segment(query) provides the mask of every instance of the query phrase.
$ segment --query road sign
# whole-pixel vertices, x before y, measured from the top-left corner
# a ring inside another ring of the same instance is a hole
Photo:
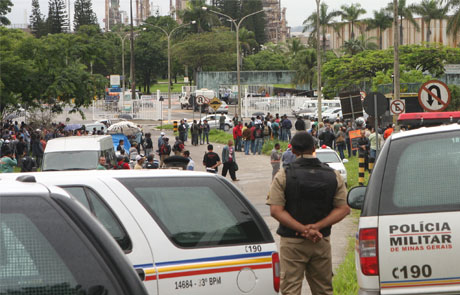
[[[426,111],[431,112],[438,112],[443,111],[449,106],[451,99],[451,94],[449,89],[447,85],[443,82],[436,80],[432,80],[423,84],[420,89],[418,95],[418,99],[420,104]]]
[[[401,114],[405,112],[405,105],[404,101],[400,100],[392,100],[390,106],[390,110],[393,115],[397,115]]]
[[[212,109],[213,108],[216,112],[217,110],[222,104],[222,102],[216,97],[211,100],[210,100],[209,105]]]
[[[201,105],[206,103],[206,98],[202,95],[198,95],[196,98],[196,103],[197,105]]]
[[[363,110],[360,91],[343,91],[339,94],[341,102],[342,114],[344,119],[354,119],[363,116]]]
[[[110,75],[110,85],[113,87],[120,87],[121,83],[120,85],[120,75]]]
[[[368,94],[367,95],[364,101],[363,106],[367,114],[371,116],[380,116],[384,114],[389,108],[389,102],[387,98],[381,93],[376,92],[372,92]],[[376,103],[377,105],[374,104]]]

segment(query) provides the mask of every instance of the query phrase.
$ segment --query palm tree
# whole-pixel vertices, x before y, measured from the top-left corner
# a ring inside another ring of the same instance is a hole
[[[297,54],[297,53],[306,48],[305,47],[303,44],[302,44],[300,39],[296,38],[293,38],[287,43],[290,54],[294,59]]]
[[[350,6],[344,5],[341,6],[342,11],[339,12],[342,18],[342,20],[344,20],[351,23],[351,39],[354,39],[354,25],[358,20],[358,19],[361,15],[366,13],[365,9],[361,8],[361,6],[358,2],[357,4],[351,4]]]
[[[374,11],[374,18],[367,20],[368,26],[367,25],[367,30],[378,29],[379,43],[379,48],[382,49],[382,39],[383,33],[384,31],[392,26],[392,21],[393,21],[392,17],[389,13],[389,12],[383,9],[379,10],[381,11]]]
[[[343,46],[342,47],[344,50],[346,54],[354,55],[360,52],[367,50],[375,50],[379,47],[378,46],[375,42],[371,41],[376,39],[375,37],[371,37],[367,38],[363,35],[361,35],[356,39],[351,39],[347,41],[345,41]]]
[[[431,30],[431,21],[438,19],[446,19],[446,14],[449,8],[449,4],[443,7],[438,0],[422,0],[421,4],[414,4],[409,7],[413,12],[421,16],[423,20],[427,25],[426,42],[430,42]]]
[[[408,7],[406,5],[406,0],[399,0],[398,3],[398,15],[400,19],[399,25],[400,35],[400,45],[403,45],[403,25],[402,20],[405,19],[409,21],[416,29],[418,32],[420,28],[418,24],[415,20],[413,16],[412,10]],[[389,13],[393,13],[394,9],[393,4],[394,6],[393,2],[389,2],[386,9]]]
[[[447,33],[452,35],[455,36],[460,32],[460,0],[446,0],[447,4],[449,8],[455,9],[454,13],[451,17],[450,15],[447,26]]]
[[[239,31],[239,40],[240,46],[244,57],[245,56],[250,55],[253,51],[254,50],[259,47],[258,43],[255,39],[255,33],[246,29],[247,28],[241,28]]]
[[[177,12],[180,18],[185,23],[189,23],[195,20],[196,24],[191,28],[197,33],[201,33],[207,31],[211,31],[213,23],[220,23],[216,15],[212,13],[206,11],[201,7],[207,7],[205,0],[189,0],[186,9]]]
[[[320,9],[320,25],[322,28],[321,32],[322,34],[322,43],[323,51],[326,51],[326,39],[327,27],[331,25],[333,19],[341,14],[337,11],[328,12],[328,5],[322,2]],[[311,29],[310,38],[314,38],[317,33],[317,14],[315,10],[303,23],[304,27],[303,32],[310,31]]]
[[[313,83],[315,79],[317,73],[316,68],[317,63],[316,50],[312,49],[304,49],[299,52],[294,59],[293,68],[296,72],[293,81],[294,84],[299,85],[303,85],[308,84],[310,88],[309,89],[313,89]]]

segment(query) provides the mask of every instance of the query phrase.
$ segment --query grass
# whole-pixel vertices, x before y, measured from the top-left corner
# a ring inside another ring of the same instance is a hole
[[[348,183],[348,187],[351,188],[359,185],[358,172],[359,164],[357,155],[353,157],[347,158],[349,162],[344,164],[347,170],[347,174],[348,180],[347,178]],[[369,173],[365,171],[365,178],[364,185],[368,185],[367,184],[369,177]]]
[[[158,89],[162,92],[168,92],[168,85],[167,83],[165,84],[154,84],[150,86],[150,91],[155,94]],[[171,92],[182,92],[182,86],[186,85],[184,84],[173,84],[171,88]]]
[[[262,153],[266,155],[270,155],[272,150],[273,150],[275,144],[278,143],[280,144],[282,152],[286,151],[288,144],[288,142],[276,140],[268,140],[270,141],[265,141],[263,146],[262,149]]]
[[[334,294],[347,295],[354,295],[358,293],[359,285],[358,287],[355,266],[355,256],[354,251],[355,239],[350,237],[349,241],[348,250],[345,259],[335,272],[333,279],[333,284]]]

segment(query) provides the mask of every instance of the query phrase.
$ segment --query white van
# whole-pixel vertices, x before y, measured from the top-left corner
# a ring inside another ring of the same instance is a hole
[[[42,171],[76,170],[87,170],[96,169],[98,165],[99,157],[102,156],[106,157],[107,164],[111,164],[113,167],[116,163],[116,157],[112,138],[110,135],[98,136],[74,136],[57,138],[48,141],[44,153],[42,167]]]
[[[173,170],[93,170],[91,171],[67,171],[40,173],[5,174],[5,178],[15,178],[21,175],[27,175],[35,177],[37,183],[57,185],[71,194],[93,213],[112,235],[125,253],[142,279],[150,295],[166,294],[209,295],[228,295],[241,294],[264,295],[277,294],[280,280],[279,271],[279,259],[276,245],[270,231],[261,216],[237,188],[223,177],[211,173]]]

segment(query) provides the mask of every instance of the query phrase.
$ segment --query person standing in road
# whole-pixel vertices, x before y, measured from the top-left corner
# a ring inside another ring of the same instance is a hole
[[[186,170],[193,171],[194,169],[195,164],[190,155],[190,152],[187,150],[186,149],[183,153],[183,157],[187,158],[188,160],[189,158],[189,161],[186,167]]]
[[[183,123],[185,127],[185,136],[183,141],[185,145],[186,141],[187,143],[189,133],[190,125],[188,123],[186,118],[184,118],[183,121]]]
[[[98,165],[96,169],[99,170],[107,170],[106,165],[106,158],[103,156],[102,155],[99,159]]]
[[[147,162],[145,166],[146,169],[158,169],[159,167],[159,163],[158,161],[154,159],[154,155],[153,153],[147,156]]]
[[[286,168],[288,165],[289,164],[295,161],[296,157],[296,155],[292,152],[292,148],[291,144],[288,144],[288,148],[287,149],[282,155],[281,160],[283,168]]]
[[[210,125],[209,125],[207,120],[204,120],[203,125],[203,142],[204,144],[206,138],[206,144],[210,145],[209,144],[209,139]]]
[[[337,134],[336,140],[336,144],[341,160],[342,160],[345,158],[344,151],[346,148],[346,130],[345,126],[341,126]]]
[[[304,131],[306,130],[306,126],[304,120],[299,116],[298,116],[296,121],[295,123],[295,127],[296,131]]]
[[[255,140],[255,146],[253,154],[254,156],[257,152],[258,155],[261,155],[262,148],[264,140],[264,127],[261,123],[257,123],[255,126],[254,134]]]
[[[199,127],[196,120],[193,120],[193,122],[191,126],[192,141],[192,145],[197,146],[198,144],[199,131]]]
[[[202,145],[203,143],[203,124],[201,120],[199,120],[198,125],[198,130],[199,144]]]
[[[159,153],[160,155],[160,167],[163,168],[164,168],[164,160],[170,156],[171,151],[171,147],[169,143],[169,138],[165,137],[164,136],[162,147],[161,145]]]
[[[26,150],[24,150],[22,158],[20,165],[21,169],[21,172],[28,172],[37,171],[37,164],[34,158],[28,154]]]
[[[143,166],[145,159],[146,158],[140,155],[137,155],[135,161],[136,159],[136,163],[134,167],[135,170],[139,170],[143,169]]]
[[[223,131],[225,130],[225,116],[224,114],[220,114],[219,121],[219,127],[220,125],[219,129]]]
[[[237,122],[239,123],[233,128],[233,138],[235,142],[235,147],[237,152],[241,152],[242,150],[242,127],[243,127],[241,122]]]
[[[377,139],[378,137],[379,148],[381,149],[383,144],[383,140],[382,135],[378,134],[378,133],[374,127],[371,128],[371,133],[368,139],[369,139],[370,149],[370,158],[376,159],[377,157]]]
[[[223,147],[222,154],[222,160],[223,164],[222,175],[224,177],[226,177],[228,170],[230,174],[232,181],[236,181],[240,180],[236,178],[236,165],[235,150],[233,146],[233,141],[229,140],[227,145]]]
[[[158,152],[159,152],[161,147],[163,144],[163,139],[165,135],[165,132],[161,132],[157,142],[158,146]]]
[[[279,171],[272,182],[268,196],[267,203],[270,207],[270,214],[280,223],[277,232],[281,237],[280,243],[281,293],[285,295],[301,294],[303,277],[306,278],[313,294],[333,295],[332,278],[332,263],[330,237],[332,225],[342,220],[350,211],[346,201],[347,191],[345,184],[339,173],[321,162],[313,155],[315,148],[312,136],[306,132],[298,132],[291,141],[293,151],[297,157],[296,161]]]
[[[178,127],[179,137],[182,142],[185,143],[186,139],[186,137],[187,129],[185,125],[184,120],[181,120]]]
[[[286,141],[290,141],[291,139],[291,134],[292,122],[288,119],[287,115],[283,115],[284,118],[282,122],[282,132],[283,140]]]
[[[243,128],[242,137],[244,140],[244,151],[245,155],[249,155],[250,148],[251,142],[251,128],[248,127],[248,123],[245,123],[245,127]]]
[[[146,133],[145,135],[144,148],[145,154],[147,157],[152,153],[153,149],[153,143],[151,137],[151,133]]]
[[[272,181],[273,179],[280,168],[281,156],[280,144],[278,143],[276,143],[271,153],[271,157],[272,173]]]
[[[217,173],[218,171],[218,166],[222,165],[221,164],[221,161],[217,153],[213,152],[213,145],[209,144],[207,148],[208,152],[204,155],[203,161],[203,165],[206,167],[206,171],[212,173]]]
[[[359,157],[361,157],[365,159],[365,170],[369,170],[368,166],[369,160],[368,160],[370,145],[369,139],[366,136],[366,131],[363,129],[361,129],[360,132],[361,136],[358,141],[358,153]]]

